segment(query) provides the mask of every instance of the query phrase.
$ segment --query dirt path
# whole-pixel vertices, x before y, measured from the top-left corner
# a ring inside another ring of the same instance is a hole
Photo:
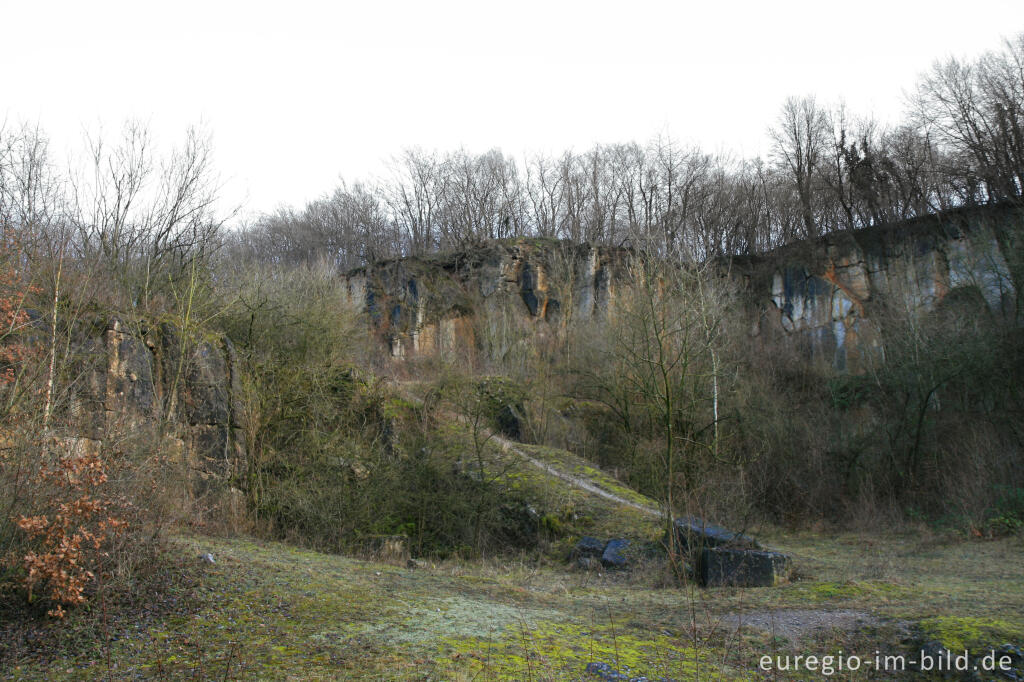
[[[774,610],[726,615],[721,622],[735,630],[744,627],[752,628],[763,632],[782,637],[794,643],[823,631],[838,630],[848,633],[879,624],[881,619],[864,610],[836,609],[778,609]]]
[[[505,451],[514,454],[535,467],[574,486],[615,503],[625,505],[657,518],[664,518],[664,513],[659,510],[624,498],[602,488],[586,478],[562,471],[543,461],[532,456],[522,449],[518,443],[488,429],[484,429],[483,434],[487,439],[492,440]],[[414,382],[392,381],[392,385],[407,399],[418,404],[422,404],[422,399],[407,390],[406,385]],[[465,424],[469,423],[468,418],[463,415],[447,411],[448,416]]]
[[[520,457],[527,462],[551,475],[598,496],[620,504],[626,505],[653,516],[663,517],[663,513],[659,510],[628,500],[601,488],[588,479],[561,471],[547,463],[533,457],[519,447],[517,443],[497,434],[491,433],[491,438],[504,450]]]

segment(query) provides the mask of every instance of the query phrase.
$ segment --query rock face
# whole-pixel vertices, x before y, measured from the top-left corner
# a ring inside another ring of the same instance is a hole
[[[746,299],[752,336],[770,352],[777,345],[794,348],[814,363],[841,372],[859,373],[879,347],[883,317],[896,311],[927,311],[936,307],[955,290],[970,290],[979,302],[979,313],[993,314],[1020,325],[1024,309],[1020,294],[1024,281],[1024,208],[1004,206],[954,210],[893,225],[874,227],[849,233],[833,233],[817,241],[791,244],[765,256],[735,259],[723,267],[740,283]],[[368,312],[374,329],[395,358],[484,350],[501,354],[528,338],[531,344],[541,344],[562,325],[603,316],[628,284],[632,250],[538,239],[523,240],[493,243],[469,251],[387,261],[351,272],[347,277],[349,295]],[[477,311],[501,312],[505,315],[476,315]]]
[[[589,319],[605,311],[618,286],[625,281],[631,252],[626,249],[575,244],[545,239],[525,239],[512,242],[496,242],[468,251],[386,261],[353,271],[346,277],[352,301],[364,306],[376,331],[396,358],[472,351],[478,345],[500,346],[513,340],[499,330],[484,328],[474,311],[507,312],[506,318],[519,324],[524,333],[544,337],[556,323]]]
[[[818,365],[828,365],[840,372],[858,373],[879,347],[884,316],[931,311],[955,291],[970,291],[979,303],[978,314],[990,314],[1019,325],[1022,313],[1021,288],[1024,281],[1024,209],[1006,206],[955,210],[890,226],[879,226],[849,233],[833,233],[814,243],[792,244],[762,258],[748,260],[739,267],[759,308],[753,332],[769,345],[774,341],[794,346]]]
[[[245,470],[246,452],[237,399],[240,394],[240,379],[237,373],[233,347],[226,338],[186,343],[172,325],[166,324],[148,329],[134,329],[117,319],[80,325],[73,338],[72,375],[78,377],[70,388],[70,402],[61,417],[66,429],[82,447],[99,448],[105,444],[115,448],[127,444],[142,448],[161,446],[178,457],[195,496],[225,490],[233,478]]]

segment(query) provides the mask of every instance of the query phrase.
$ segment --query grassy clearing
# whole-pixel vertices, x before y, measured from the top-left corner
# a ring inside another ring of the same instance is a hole
[[[794,554],[803,579],[774,589],[659,589],[660,573],[653,569],[628,576],[576,573],[530,561],[446,563],[418,570],[307,551],[283,544],[198,537],[175,540],[176,555],[194,568],[199,552],[212,552],[218,562],[203,565],[180,609],[167,611],[141,625],[125,613],[111,619],[109,651],[113,678],[471,680],[585,680],[587,663],[604,663],[635,676],[678,679],[753,679],[760,654],[780,652],[902,652],[927,639],[939,639],[951,648],[969,648],[1024,640],[1024,588],[1018,568],[1024,558],[1024,541],[1020,537],[988,542],[947,541],[914,535],[877,537],[776,532],[764,534],[771,544]],[[56,647],[51,653],[27,650],[0,665],[14,679],[93,679],[107,673],[105,636],[97,629],[98,644]],[[799,614],[799,628],[770,627],[793,613]]]

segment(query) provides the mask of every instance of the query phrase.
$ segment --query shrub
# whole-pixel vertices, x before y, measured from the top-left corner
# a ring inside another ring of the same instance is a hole
[[[36,548],[29,550],[21,560],[26,573],[23,579],[31,603],[37,586],[47,591],[49,599],[54,605],[47,614],[63,618],[65,606],[83,604],[86,600],[85,590],[104,560],[103,550],[125,529],[127,522],[117,514],[116,505],[106,494],[107,477],[102,460],[97,452],[57,452],[45,462],[32,482],[35,497],[45,501],[50,513],[17,516],[16,526],[35,542]]]

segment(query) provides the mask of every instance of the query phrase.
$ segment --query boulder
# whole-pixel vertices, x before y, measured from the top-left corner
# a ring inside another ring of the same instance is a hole
[[[571,558],[592,557],[600,557],[603,553],[607,542],[593,537],[585,536],[578,541],[573,550]]]
[[[723,527],[710,523],[698,517],[684,517],[675,520],[675,529],[678,541],[686,553],[690,554],[705,548],[718,547],[728,547],[746,549],[761,549],[759,543],[752,537],[731,531]]]
[[[707,547],[699,551],[698,576],[702,585],[712,587],[720,586],[749,587],[773,586],[788,580],[791,564],[790,557],[780,552],[722,547]]]
[[[607,568],[624,568],[628,565],[629,561],[624,553],[631,542],[626,539],[611,539],[605,546],[601,556],[601,562]]]

